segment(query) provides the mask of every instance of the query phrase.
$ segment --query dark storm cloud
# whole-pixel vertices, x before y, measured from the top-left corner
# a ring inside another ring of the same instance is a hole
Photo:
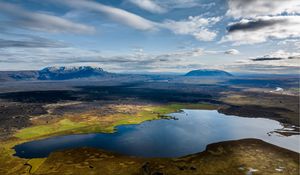
[[[260,18],[262,19],[258,19],[242,21],[229,25],[227,29],[229,33],[232,32],[243,30],[249,30],[251,31],[261,29],[267,27],[272,26],[276,24],[281,24],[285,22],[285,20],[281,19],[271,19],[273,18],[268,19]]]

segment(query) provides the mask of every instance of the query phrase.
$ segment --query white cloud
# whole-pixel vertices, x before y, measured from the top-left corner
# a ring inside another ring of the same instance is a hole
[[[217,31],[211,31],[208,29],[216,23],[220,21],[220,17],[205,18],[200,16],[190,16],[186,19],[178,21],[172,20],[166,20],[162,23],[156,22],[149,20],[130,12],[117,8],[104,5],[100,3],[94,1],[76,0],[70,1],[56,1],[75,8],[77,8],[92,11],[100,12],[105,14],[115,21],[140,30],[154,30],[164,28],[172,31],[173,33],[183,35],[191,35],[197,39],[203,41],[212,41],[217,35]]]
[[[244,65],[248,65],[252,67],[254,67],[256,66],[257,68],[265,66],[276,67],[289,67],[293,68],[294,67],[299,67],[300,69],[300,61],[299,63],[300,56],[300,52],[290,52],[283,50],[277,50],[279,51],[275,51],[262,56],[260,55],[255,57],[251,57],[247,59],[239,60],[237,60],[235,65],[239,66]]]
[[[127,0],[130,2],[134,4],[143,9],[153,13],[164,13],[173,9],[196,8],[195,7],[205,8],[207,9],[215,5],[217,5],[213,2],[209,3],[204,3],[197,0],[155,0]]]
[[[195,37],[197,39],[203,41],[211,41],[217,36],[217,32],[215,31],[210,31],[208,28],[212,26],[216,23],[220,21],[220,17],[204,18],[200,16],[190,16],[186,19],[178,21],[171,20],[167,20],[163,22],[163,27],[164,27],[172,31],[176,34],[187,35],[191,35]]]
[[[8,3],[0,2],[0,14],[2,13],[13,19],[13,21],[7,23],[7,25],[13,25],[19,28],[27,28],[35,30],[50,32],[59,32],[84,33],[90,33],[94,32],[94,28],[90,26],[85,25],[73,22],[63,18],[57,16],[41,13],[36,13],[30,12],[18,6]]]
[[[299,60],[295,59],[290,59],[286,60],[278,60],[262,61],[258,62],[260,63],[256,62],[249,62],[246,64],[250,65],[261,65],[268,66],[289,67],[298,67],[300,68]],[[256,66],[258,67],[260,66]]]
[[[262,57],[268,57],[279,58],[286,59],[295,57],[299,57],[300,59],[300,52],[290,52],[283,50],[280,50],[273,52]]]
[[[241,53],[237,50],[235,49],[230,49],[224,52],[226,54],[233,55],[237,55]]]
[[[285,40],[280,41],[279,40],[278,45],[286,47],[294,47],[296,49],[300,49],[300,39],[287,39]]]
[[[263,43],[271,39],[291,39],[300,37],[300,0],[249,0],[245,1],[241,0],[228,0],[228,9],[226,15],[234,18],[240,21],[229,24],[228,29],[229,27],[228,34],[222,38],[221,42],[233,42],[234,45]]]
[[[215,3],[214,2],[208,3],[204,3],[198,0],[152,0],[158,4],[162,7],[169,10],[172,9],[178,9],[189,8],[198,7],[209,8],[215,5]]]
[[[156,28],[155,22],[146,19],[142,17],[124,10],[122,9],[117,8],[101,4],[93,1],[81,0],[74,0],[70,1],[55,1],[70,6],[74,8],[83,9],[90,11],[100,12],[106,15],[113,20],[117,22],[122,23],[131,27],[141,30],[152,30]]]
[[[105,70],[114,71],[121,71],[138,70],[149,71],[172,70],[181,71],[177,68],[189,68],[193,65],[196,66],[200,64],[203,57],[205,55],[224,53],[224,51],[210,51],[199,48],[194,48],[182,50],[176,50],[168,52],[163,52],[154,54],[146,52],[142,49],[134,49],[131,54],[105,54],[98,51],[69,47],[63,48],[22,48],[6,48],[1,50],[0,57],[0,62],[1,64],[0,69],[19,69],[21,65],[22,68],[39,69],[39,68],[54,65],[91,65],[103,67]]]
[[[251,18],[259,16],[272,15],[279,15],[283,13],[292,14],[299,13],[300,11],[300,1],[298,0],[245,0],[229,0],[228,3],[228,8],[227,15],[232,17],[235,18]]]
[[[291,52],[284,50],[278,50],[266,54],[264,55],[258,55],[254,57],[244,58],[246,59],[239,59],[237,60],[233,63],[229,63],[226,67],[231,70],[241,72],[265,73],[281,73],[279,74],[295,73],[299,74],[300,68],[300,52]]]
[[[165,1],[158,0],[154,0],[158,3],[162,4],[164,6],[168,6],[170,8],[187,8],[196,6],[200,3],[196,2],[196,0],[163,0]]]
[[[269,39],[277,39],[296,38],[300,38],[300,16],[263,16],[250,19],[243,19],[237,22],[229,24],[228,34],[223,37],[220,43],[227,42],[232,42],[236,45],[247,44],[252,44],[265,42]]]
[[[153,13],[165,13],[166,11],[166,9],[157,4],[155,1],[151,0],[130,0],[128,1],[134,4],[143,9]]]

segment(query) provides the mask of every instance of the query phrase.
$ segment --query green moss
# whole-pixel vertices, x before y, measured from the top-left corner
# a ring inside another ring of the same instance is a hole
[[[47,135],[51,133],[57,133],[70,130],[75,128],[79,128],[87,126],[87,124],[82,122],[76,123],[71,121],[67,119],[63,119],[58,122],[53,124],[43,125],[35,126],[26,128],[19,131],[15,134],[15,136],[22,139],[26,139],[39,137],[43,135]]]
[[[123,113],[112,115],[109,120],[102,121],[100,120],[95,121],[91,121],[84,119],[79,122],[74,122],[69,119],[63,119],[55,123],[44,125],[35,126],[23,129],[18,131],[15,135],[17,138],[24,139],[32,139],[44,137],[49,136],[69,134],[90,133],[103,132],[107,133],[111,133],[115,131],[115,127],[121,125],[134,124],[138,124],[145,121],[150,120],[160,119],[164,115],[175,112],[179,111],[181,109],[216,109],[216,106],[208,104],[193,104],[176,103],[167,105],[159,106],[146,106],[141,108],[135,115],[121,114]]]

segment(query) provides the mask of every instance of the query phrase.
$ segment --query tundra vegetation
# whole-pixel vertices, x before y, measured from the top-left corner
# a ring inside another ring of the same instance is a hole
[[[86,148],[64,150],[51,153],[49,157],[28,159],[14,156],[14,146],[25,142],[62,135],[85,133],[109,133],[116,132],[115,128],[119,125],[136,124],[149,120],[168,119],[167,114],[183,109],[202,109],[217,110],[221,113],[243,117],[262,117],[279,121],[286,125],[295,125],[299,130],[299,96],[289,89],[298,86],[297,81],[290,82],[283,80],[276,80],[276,87],[279,83],[284,89],[284,93],[273,92],[273,87],[265,88],[270,82],[258,81],[264,84],[253,87],[246,81],[237,81],[220,79],[190,78],[171,79],[167,82],[149,81],[148,77],[141,77],[137,76],[135,81],[128,83],[128,79],[120,79],[92,81],[68,81],[52,83],[46,82],[17,82],[0,85],[0,111],[1,117],[0,129],[1,133],[0,138],[0,174],[86,174],[86,172],[93,174],[224,174],[297,174],[299,170],[299,154],[255,139],[250,139],[217,143],[208,146],[206,151],[188,156],[176,158],[140,158],[112,153],[105,150]],[[97,85],[103,83],[108,83],[104,86]]]

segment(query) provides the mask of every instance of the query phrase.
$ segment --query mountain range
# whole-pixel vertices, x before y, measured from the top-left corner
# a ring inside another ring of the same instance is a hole
[[[98,78],[107,76],[118,75],[122,75],[113,73],[105,71],[101,68],[97,67],[86,66],[68,67],[63,66],[61,67],[47,67],[40,70],[26,71],[0,71],[0,81],[15,81],[24,80],[22,81],[31,80],[66,80],[75,79],[94,78]],[[199,70],[195,70],[191,71],[183,76],[190,77],[230,77],[233,75],[225,71],[212,69],[203,69]]]
[[[81,66],[77,67],[47,67],[39,71],[38,72],[38,79],[41,80],[62,80],[73,79],[84,78],[100,76],[104,76],[110,74],[112,74],[105,71],[101,68],[88,66]]]

